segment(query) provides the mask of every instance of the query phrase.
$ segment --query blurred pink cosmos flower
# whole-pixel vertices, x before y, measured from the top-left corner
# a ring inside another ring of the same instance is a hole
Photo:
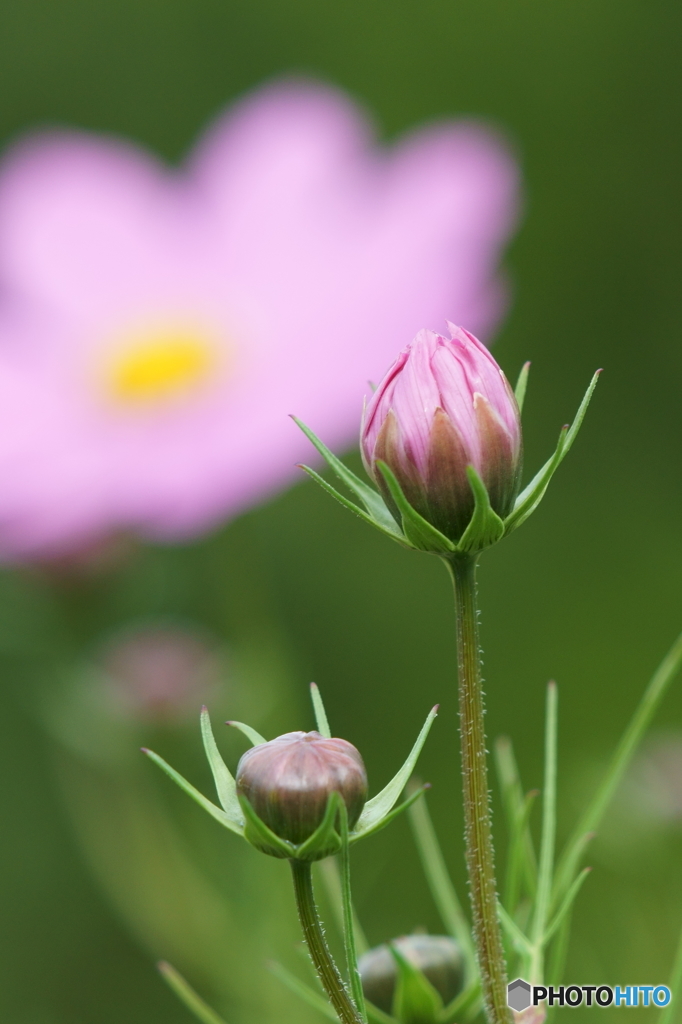
[[[50,557],[117,530],[129,530],[160,540],[192,535],[268,496],[289,480],[308,443],[285,417],[293,409],[338,448],[352,440],[367,378],[382,376],[398,338],[450,313],[482,333],[492,329],[504,300],[496,272],[499,251],[514,224],[517,168],[498,139],[470,123],[447,123],[414,132],[387,151],[376,147],[364,120],[344,95],[312,83],[279,83],[247,97],[208,130],[182,171],[171,170],[126,142],[72,132],[39,134],[13,148],[0,171],[0,558]]]

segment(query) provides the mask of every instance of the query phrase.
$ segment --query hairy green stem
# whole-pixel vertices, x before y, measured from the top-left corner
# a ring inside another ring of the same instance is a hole
[[[470,888],[474,938],[485,1009],[489,1024],[509,1024],[512,1018],[507,1003],[507,981],[501,933],[497,915],[497,897],[487,775],[484,711],[476,600],[476,557],[468,555],[455,555],[448,562],[454,582],[456,611],[459,685],[459,702],[466,858]]]
[[[325,939],[314,897],[311,867],[310,863],[292,859],[291,864],[298,913],[305,940],[320,981],[342,1024],[363,1024],[363,1020],[352,1001],[341,976],[333,960]]]

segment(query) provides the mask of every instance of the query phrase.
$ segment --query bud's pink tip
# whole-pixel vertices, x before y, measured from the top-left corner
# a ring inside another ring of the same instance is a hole
[[[361,434],[362,459],[399,523],[401,518],[377,462],[384,461],[396,477],[409,503],[428,521],[456,544],[469,524],[475,503],[466,468],[472,465],[487,488],[493,510],[503,519],[510,513],[519,488],[521,467],[521,434],[519,410],[513,392],[496,361],[480,341],[460,327],[448,323],[450,338],[425,329],[402,351],[367,404]]]

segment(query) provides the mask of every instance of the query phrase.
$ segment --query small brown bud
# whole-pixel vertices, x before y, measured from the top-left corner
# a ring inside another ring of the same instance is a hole
[[[278,836],[296,845],[301,844],[313,834],[322,821],[329,797],[334,791],[340,794],[347,808],[349,829],[356,824],[367,797],[367,777],[361,756],[352,744],[340,738],[325,738],[315,731],[306,733],[298,731],[282,735],[271,741],[254,747],[242,756],[237,769],[236,780],[238,793],[246,797],[260,819]]]

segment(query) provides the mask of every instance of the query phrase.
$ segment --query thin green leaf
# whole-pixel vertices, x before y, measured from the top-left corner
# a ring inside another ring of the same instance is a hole
[[[246,823],[244,833],[248,841],[258,848],[262,849],[274,856],[290,859],[295,857],[297,848],[292,844],[276,835],[258,816],[247,798],[240,794],[239,799]]]
[[[397,529],[392,515],[378,492],[359,478],[340,461],[312,431],[296,417],[291,417],[319,452],[336,475],[356,496],[363,504],[372,519],[390,533],[393,524],[393,530]]]
[[[371,1024],[399,1024],[394,1017],[391,1016],[367,1000],[365,1002],[368,1018]]]
[[[590,867],[583,869],[567,892],[561,905],[555,916],[548,926],[544,935],[543,944],[547,943],[558,929],[564,918],[571,908],[587,876],[591,871]]]
[[[357,505],[341,494],[318,473],[306,465],[301,465],[301,469],[305,472],[342,505],[366,522],[391,538],[406,543],[402,532],[391,515],[391,523],[379,522],[371,515],[364,511]]]
[[[353,999],[356,1007],[362,1019],[367,1022],[367,1014],[363,989],[358,965],[354,926],[354,916],[351,892],[348,821],[347,810],[343,800],[339,800],[339,816],[341,843],[340,855],[341,871],[341,880],[344,926],[344,942],[347,970]]]
[[[299,979],[282,965],[276,962],[269,962],[268,968],[283,984],[309,1005],[337,1024],[338,1018],[327,999]]]
[[[533,952],[534,946],[530,939],[526,936],[503,906],[498,901],[497,906],[498,918],[503,929],[509,935],[518,951],[529,956]]]
[[[398,799],[412,772],[438,711],[437,705],[430,712],[420,733],[406,761],[398,772],[382,791],[367,802],[365,806],[351,838],[359,837],[377,824],[391,809]]]
[[[535,510],[544,496],[553,475],[572,445],[583,421],[586,411],[595,388],[601,371],[597,371],[593,377],[582,401],[575,418],[570,428],[564,427],[561,432],[555,453],[542,468],[518,497],[513,510],[505,521],[505,532],[510,533],[524,522]]]
[[[359,835],[356,833],[352,833],[350,839],[351,844],[376,833],[382,830],[401,814],[412,806],[423,794],[429,785],[425,785],[414,792],[403,803],[396,807],[383,817],[375,824],[364,831]]]
[[[456,1021],[460,1022],[474,1019],[480,1011],[481,998],[480,981],[477,976],[459,995],[443,1008],[439,1018],[441,1024],[452,1024]]]
[[[434,527],[415,510],[408,502],[397,479],[388,465],[381,460],[377,460],[377,466],[382,475],[401,514],[405,536],[413,545],[421,550],[443,554],[455,551],[455,545],[443,534]]]
[[[226,1024],[223,1018],[218,1015],[191,987],[184,977],[167,962],[162,961],[157,964],[157,968],[166,982],[182,1002],[202,1024]]]
[[[443,1009],[442,997],[422,972],[401,954],[397,946],[389,943],[389,949],[398,967],[398,978],[392,1006],[392,1013],[403,1024],[426,1024],[426,1022],[436,1024]]]
[[[675,956],[668,986],[671,992],[671,998],[668,1004],[663,1010],[659,1017],[659,1024],[672,1024],[677,1008],[677,1006],[682,996],[682,932],[681,932]]]
[[[476,976],[476,962],[469,924],[465,916],[459,899],[446,867],[445,862],[428,809],[426,798],[414,803],[409,810],[409,817],[414,838],[428,885],[433,899],[446,930],[458,941],[463,954],[467,980]]]
[[[338,858],[329,857],[316,863],[340,934],[343,934],[344,922],[344,911]],[[360,955],[366,953],[370,947],[356,913],[353,910],[354,932],[357,950]]]
[[[243,829],[244,822],[238,800],[235,781],[228,769],[218,749],[211,726],[210,718],[207,708],[203,707],[201,713],[201,730],[205,750],[214,779],[219,799],[224,811],[239,829]]]
[[[543,812],[537,888],[533,920],[531,931],[534,944],[540,950],[547,925],[547,918],[550,910],[556,829],[556,797],[558,696],[556,684],[550,683],[547,688],[543,793]],[[541,971],[534,971],[532,977],[541,977]]]
[[[310,685],[311,695],[318,732],[325,738],[330,738],[332,736],[327,717],[319,689],[313,681]]]
[[[520,414],[523,408],[531,363],[528,360],[523,366],[520,372],[514,392],[519,410]]]
[[[238,721],[230,720],[225,723],[225,724],[235,728],[244,734],[249,740],[253,746],[262,745],[268,741],[254,729],[247,725]]]
[[[594,796],[582,816],[564,851],[557,870],[556,891],[559,898],[573,880],[579,861],[584,835],[596,830],[613,795],[624,775],[640,742],[671,683],[682,667],[682,633],[677,639],[654,674],[640,702],[615,751],[608,769]]]
[[[467,466],[466,471],[468,479],[474,495],[475,503],[475,508],[471,519],[457,546],[457,550],[464,551],[480,550],[493,544],[501,538],[505,531],[505,526],[503,520],[492,510],[487,489],[473,466]]]
[[[161,768],[174,782],[222,825],[240,836],[244,835],[243,829],[234,822],[224,811],[209,800],[157,754],[143,747],[142,752]]]
[[[305,861],[312,854],[317,854],[321,851],[328,851],[331,855],[339,850],[340,840],[336,828],[336,819],[343,801],[339,793],[335,791],[329,794],[323,819],[315,831],[306,841],[295,848],[295,858]]]
[[[533,897],[535,892],[537,869],[535,852],[529,826],[530,815],[537,791],[532,791],[524,797],[511,741],[506,737],[499,737],[495,744],[495,761],[498,774],[509,835],[504,904],[510,908],[513,915],[521,897],[522,881],[525,881],[528,895]]]
[[[575,845],[574,850],[576,869],[590,843],[595,838],[596,832],[589,832],[582,835]],[[560,890],[561,878],[558,871],[554,883],[552,899],[552,906],[555,907],[560,900],[562,896],[570,885],[574,884],[575,878],[570,881],[567,885],[562,885]]]

